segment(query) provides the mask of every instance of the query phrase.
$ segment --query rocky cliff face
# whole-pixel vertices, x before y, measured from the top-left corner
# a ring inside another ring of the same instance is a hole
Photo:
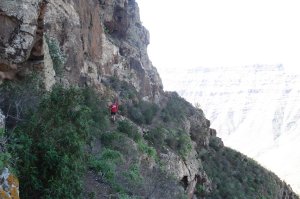
[[[134,85],[136,89],[142,93],[144,97],[150,100],[158,100],[162,87],[161,81],[155,69],[148,58],[147,53],[147,46],[149,42],[149,33],[142,25],[139,19],[139,12],[137,4],[133,1],[107,1],[90,0],[88,1],[74,1],[70,2],[60,1],[49,1],[45,19],[45,31],[48,37],[56,39],[58,42],[66,59],[64,67],[64,79],[71,84],[84,84],[93,85],[101,87],[102,83],[109,76],[113,76],[126,81]]]
[[[46,76],[50,80],[45,83],[47,88],[52,86],[54,77],[48,77],[54,75],[51,64],[47,62],[37,64],[37,62],[44,60],[44,56],[48,53],[43,46],[45,44],[44,31],[48,38],[54,40],[58,44],[64,59],[63,73],[60,77],[56,77],[56,81],[62,81],[66,84],[86,84],[101,87],[103,82],[107,76],[115,76],[133,84],[143,95],[147,100],[158,100],[162,89],[161,81],[155,69],[147,56],[147,45],[149,42],[149,33],[142,25],[139,19],[139,13],[137,5],[134,1],[99,1],[95,0],[83,1],[73,1],[69,2],[61,1],[37,1],[20,1],[15,4],[10,1],[2,1],[0,5],[1,10],[0,21],[4,24],[6,28],[1,30],[0,48],[1,52],[0,63],[1,79],[13,79],[16,74],[22,75],[25,70],[34,68],[49,71]]]
[[[219,150],[224,148],[222,141],[216,137],[216,131],[210,128],[210,121],[205,118],[202,110],[197,109],[174,93],[164,93],[159,75],[149,59],[147,53],[147,46],[149,42],[149,32],[141,25],[137,3],[133,0],[27,0],[17,1],[5,0],[0,2],[0,81],[13,81],[18,80],[23,83],[22,79],[36,72],[42,79],[42,84],[46,90],[50,90],[55,83],[61,83],[65,87],[74,86],[95,88],[101,94],[112,92],[116,95],[123,97],[122,101],[130,110],[121,110],[122,120],[133,119],[138,130],[138,135],[147,138],[159,152],[158,156],[164,169],[154,170],[160,165],[144,154],[135,156],[145,149],[146,142],[143,137],[137,142],[130,136],[123,140],[125,149],[130,148],[133,157],[123,154],[129,162],[137,159],[143,170],[143,176],[146,180],[143,188],[135,186],[127,192],[132,195],[140,195],[146,198],[179,198],[182,192],[190,198],[205,198],[213,191],[216,185],[207,174],[203,166],[200,154],[214,147]],[[85,178],[86,184],[85,188],[93,193],[100,193],[89,198],[102,198],[101,192],[109,193],[115,185],[98,179],[104,179],[104,173],[97,175],[88,173]],[[152,110],[144,108],[147,104],[157,110],[152,123],[138,120],[148,117]],[[282,199],[287,193],[297,198],[287,186],[284,192],[275,189],[274,194]],[[136,170],[127,170],[131,167],[127,163],[118,165],[120,170],[129,172],[127,176],[131,177]],[[100,146],[105,145],[105,141],[95,138],[100,144],[91,150],[100,153],[106,150]],[[128,185],[124,173],[120,173],[116,182]],[[10,101],[9,97],[0,96],[1,107],[7,111],[8,107],[3,107],[4,101]],[[116,128],[112,127],[110,135],[104,134],[105,138],[115,135]],[[69,111],[72,117],[78,107],[84,107],[80,104]],[[119,139],[123,129],[119,126],[119,133],[112,141]],[[151,153],[151,148],[147,148],[146,153]],[[35,193],[37,198],[44,193]],[[111,86],[112,78],[116,85]],[[103,185],[100,192],[97,187]],[[156,132],[158,137],[151,137]],[[141,110],[137,108],[142,103]],[[72,122],[74,118],[66,121]],[[161,143],[157,141],[159,136]],[[37,157],[43,159],[40,154]],[[33,137],[38,140],[38,136]]]

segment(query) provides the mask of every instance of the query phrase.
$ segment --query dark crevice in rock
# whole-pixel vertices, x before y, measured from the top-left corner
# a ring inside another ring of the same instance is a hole
[[[183,176],[183,177],[180,182],[181,184],[184,188],[184,190],[186,190],[189,184],[188,180],[188,176]]]
[[[44,60],[43,44],[44,28],[44,17],[45,15],[47,2],[45,1],[44,1],[40,4],[40,8],[39,15],[37,21],[37,28],[35,37],[35,41],[32,49],[30,54],[29,61],[33,61]]]

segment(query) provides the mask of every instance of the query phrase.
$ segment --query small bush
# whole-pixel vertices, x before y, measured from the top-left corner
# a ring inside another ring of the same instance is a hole
[[[177,148],[179,155],[184,158],[188,158],[186,157],[188,156],[192,149],[192,142],[190,136],[184,132],[180,132],[182,133],[179,133],[178,137],[178,141]]]
[[[144,101],[141,101],[139,105],[137,106],[139,107],[144,118],[145,123],[149,125],[153,122],[152,121],[158,110],[158,106],[156,104]]]
[[[136,123],[140,125],[145,123],[144,115],[143,115],[141,111],[138,107],[130,106],[129,106],[127,110],[128,110],[129,118],[135,122]]]
[[[131,165],[129,169],[127,170],[129,171],[123,172],[124,177],[125,176],[131,185],[132,184],[138,185],[142,183],[143,179],[143,178],[140,173],[140,166],[138,164],[135,164]]]
[[[167,123],[170,122],[180,122],[185,116],[188,112],[188,107],[192,106],[182,98],[176,93],[171,93],[171,96],[170,96],[166,105],[162,110],[161,115],[162,120]]]
[[[98,172],[101,172],[101,175],[107,180],[112,183],[115,179],[116,165],[117,164],[123,161],[123,157],[121,153],[119,151],[108,149],[104,149],[100,155],[100,156],[101,157],[92,159],[90,163],[90,167],[94,170]]]
[[[139,95],[134,86],[125,81],[122,81],[117,78],[118,77],[113,76],[109,78],[107,82],[104,82],[105,85],[111,88],[117,92],[119,93],[119,97],[123,99],[130,100],[137,98],[138,98]]]
[[[131,139],[133,138],[129,138],[127,134],[122,133],[118,131],[114,131],[116,132],[107,132],[102,134],[101,137],[101,145],[102,143],[104,147],[119,151],[122,151],[122,154],[128,156],[132,158],[137,158],[138,154],[138,150],[137,152],[135,142]]]
[[[94,122],[94,127],[92,131],[94,135],[98,134],[103,131],[107,130],[109,126],[109,114],[106,103],[105,104],[106,100],[105,99],[101,100],[100,99],[101,96],[97,95],[95,91],[91,88],[87,87],[82,90],[82,92],[84,100],[84,103],[91,111],[92,109],[91,114],[92,119]]]
[[[118,122],[118,129],[120,132],[125,134],[129,136],[128,137],[132,138],[133,140],[137,141],[141,140],[142,136],[141,135],[138,131],[138,129],[127,121],[125,120]]]
[[[192,148],[192,144],[190,136],[183,131],[181,130],[171,130],[167,136],[166,141],[167,145],[172,149],[179,155],[183,158],[186,158],[190,152]]]
[[[11,154],[7,152],[1,152],[0,155],[0,171],[1,171],[6,167],[8,167],[11,159]]]
[[[157,154],[156,149],[147,145],[144,141],[140,140],[138,143],[138,147],[141,152],[148,155],[148,156],[154,158],[152,159],[158,160],[158,158]]]
[[[165,146],[165,141],[169,132],[168,130],[161,127],[157,127],[157,128],[152,129],[144,135],[144,138],[156,148],[163,148],[161,147]]]
[[[141,100],[141,101],[137,103],[134,105],[129,105],[128,109],[127,107],[129,118],[131,119],[138,124],[145,124],[150,125],[158,110],[159,109],[157,105],[153,103],[148,102]]]
[[[144,135],[145,139],[147,140],[154,146],[160,150],[162,150],[166,147],[168,147],[175,151],[177,154],[184,158],[186,158],[192,149],[192,142],[190,136],[183,131],[179,129],[175,130],[170,130],[163,128],[159,127],[151,130]]]
[[[49,49],[50,56],[52,60],[53,64],[53,67],[55,71],[56,75],[61,76],[63,73],[65,61],[66,60],[65,56],[61,50],[59,46],[59,44],[57,40],[53,38],[50,38],[46,36],[46,41],[48,45]]]
[[[6,116],[6,127],[8,130],[13,128],[19,123],[24,120],[25,116],[31,110],[35,110],[40,102],[41,97],[44,93],[42,86],[41,80],[36,73],[34,73],[28,76],[27,76],[21,81],[15,80],[17,81],[5,81],[0,87],[0,108]]]
[[[112,147],[113,146],[113,142],[115,141],[119,141],[120,140],[125,139],[123,134],[122,134],[118,132],[106,132],[101,135],[101,142],[104,146],[108,147]]]

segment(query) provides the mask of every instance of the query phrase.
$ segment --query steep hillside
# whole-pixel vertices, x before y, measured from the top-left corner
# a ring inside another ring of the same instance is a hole
[[[27,0],[17,1],[5,0],[0,2],[0,76],[2,83],[0,87],[1,131],[0,137],[1,145],[0,164],[2,172],[0,184],[1,198],[15,198],[19,184],[9,180],[8,169],[20,179],[20,198],[84,198],[88,199],[103,198],[165,198],[262,198],[298,198],[286,184],[251,160],[237,152],[224,147],[220,138],[216,137],[216,131],[210,128],[210,121],[205,118],[203,111],[194,107],[175,93],[163,92],[160,77],[148,58],[146,49],[149,42],[149,33],[140,23],[137,3],[133,0],[89,0],[85,1],[71,0]],[[116,97],[119,101],[120,109],[115,122],[110,119],[108,106]],[[241,175],[248,177],[241,180]]]
[[[166,78],[164,83],[167,88],[178,91],[179,94],[192,103],[198,102],[205,113],[206,117],[210,119],[213,127],[217,130],[225,145],[233,148],[256,160],[273,171],[283,179],[290,183],[295,191],[300,192],[300,147],[298,143],[300,142],[300,109],[298,102],[300,99],[300,75],[289,72],[285,69],[283,65],[252,65],[254,66],[224,67],[209,68],[201,67],[183,71],[167,71],[171,78]]]

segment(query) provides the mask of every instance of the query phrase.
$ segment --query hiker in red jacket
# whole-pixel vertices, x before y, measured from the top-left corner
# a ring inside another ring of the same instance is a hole
[[[118,103],[116,99],[115,101],[111,106],[110,104],[111,117],[113,121],[115,121],[117,110],[118,112]]]

